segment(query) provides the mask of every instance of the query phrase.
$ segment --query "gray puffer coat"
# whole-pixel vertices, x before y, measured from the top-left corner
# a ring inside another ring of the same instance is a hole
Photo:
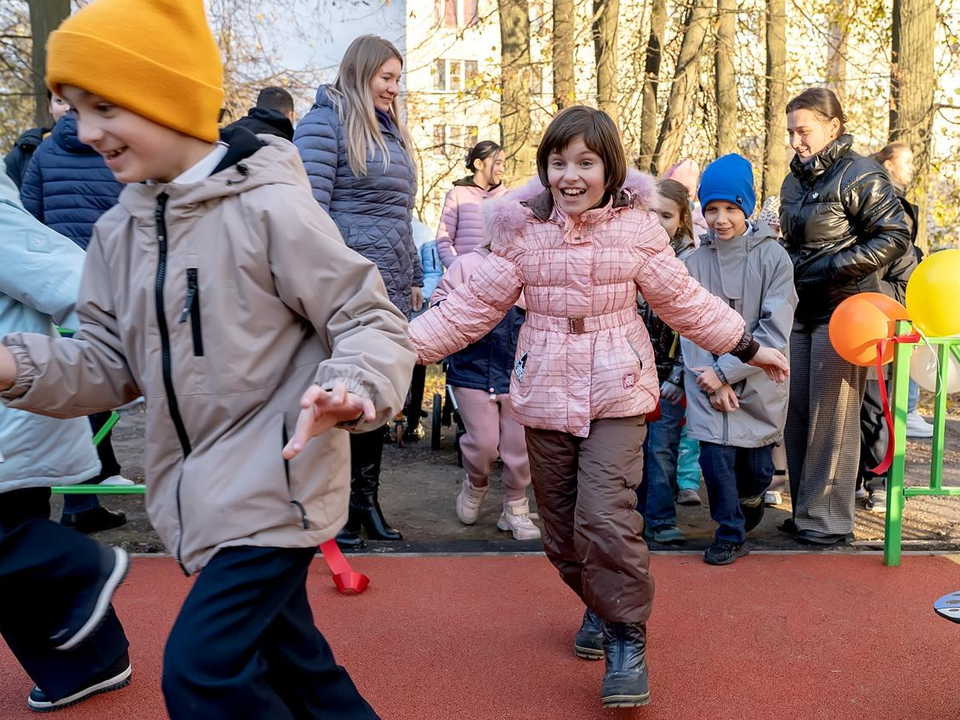
[[[411,221],[416,191],[416,173],[412,159],[403,145],[398,129],[381,121],[380,128],[390,154],[390,167],[384,172],[381,151],[378,147],[372,157],[367,159],[368,175],[361,177],[354,175],[348,163],[345,127],[327,91],[327,85],[319,86],[314,106],[297,126],[294,139],[308,175],[314,198],[335,222],[348,246],[376,264],[382,276],[391,301],[409,318],[411,314],[411,288],[423,286],[423,272],[412,235]]]

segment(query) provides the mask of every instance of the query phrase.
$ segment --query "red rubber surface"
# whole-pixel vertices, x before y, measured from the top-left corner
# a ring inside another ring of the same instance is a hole
[[[931,603],[943,594],[960,588],[960,567],[943,558],[907,556],[901,569],[884,569],[877,555],[752,555],[725,569],[706,566],[696,555],[655,555],[652,563],[658,594],[648,633],[653,704],[641,709],[603,711],[598,705],[603,663],[579,660],[570,648],[582,609],[544,557],[352,557],[355,568],[372,576],[371,588],[361,596],[338,596],[320,559],[313,566],[309,584],[317,622],[364,694],[385,720],[513,720],[615,718],[723,719],[960,718],[960,694],[954,677],[960,664],[960,627],[935,616]],[[130,637],[134,679],[128,688],[92,699],[51,716],[64,719],[159,720],[166,717],[159,686],[163,642],[189,584],[171,559],[136,558],[127,581],[116,596],[116,607]],[[24,708],[31,683],[5,647],[0,645],[0,719],[39,717]]]

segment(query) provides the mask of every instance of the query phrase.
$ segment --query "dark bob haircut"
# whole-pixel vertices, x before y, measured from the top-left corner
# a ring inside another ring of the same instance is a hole
[[[586,146],[600,157],[603,163],[606,176],[605,191],[610,194],[620,190],[626,180],[627,162],[617,127],[608,114],[600,110],[581,105],[577,105],[564,109],[556,115],[547,128],[538,148],[536,158],[538,174],[544,187],[549,187],[548,174],[549,160],[550,154],[562,152],[576,137],[582,137]]]

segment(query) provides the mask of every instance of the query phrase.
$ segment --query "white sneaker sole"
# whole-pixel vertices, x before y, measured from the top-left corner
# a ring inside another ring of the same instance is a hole
[[[510,532],[513,536],[515,540],[522,541],[542,539],[542,535],[538,530],[535,535],[532,533],[525,537],[518,535],[501,516],[496,525],[499,531]]]
[[[125,577],[129,567],[129,560],[126,552],[120,548],[112,548],[116,560],[114,568],[100,592],[92,614],[80,630],[65,642],[54,649],[61,651],[66,651],[75,647],[92,634],[103,620],[114,593]]]
[[[84,689],[57,701],[45,702],[37,702],[29,698],[27,702],[29,709],[38,712],[47,712],[64,708],[75,704],[93,695],[120,689],[129,685],[131,680],[132,666],[128,665],[126,669],[117,675],[102,682]]]

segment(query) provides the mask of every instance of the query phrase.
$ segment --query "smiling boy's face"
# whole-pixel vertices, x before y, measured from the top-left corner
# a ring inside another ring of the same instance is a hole
[[[747,228],[746,216],[741,208],[733,203],[722,201],[711,201],[703,210],[704,218],[709,228],[719,240],[730,240],[744,234]]]
[[[184,135],[125,109],[99,96],[73,86],[66,85],[61,88],[62,95],[76,111],[78,122],[78,138],[102,155],[106,164],[119,182],[128,184],[151,180],[159,182],[169,182],[192,166],[211,148],[210,144]]]

